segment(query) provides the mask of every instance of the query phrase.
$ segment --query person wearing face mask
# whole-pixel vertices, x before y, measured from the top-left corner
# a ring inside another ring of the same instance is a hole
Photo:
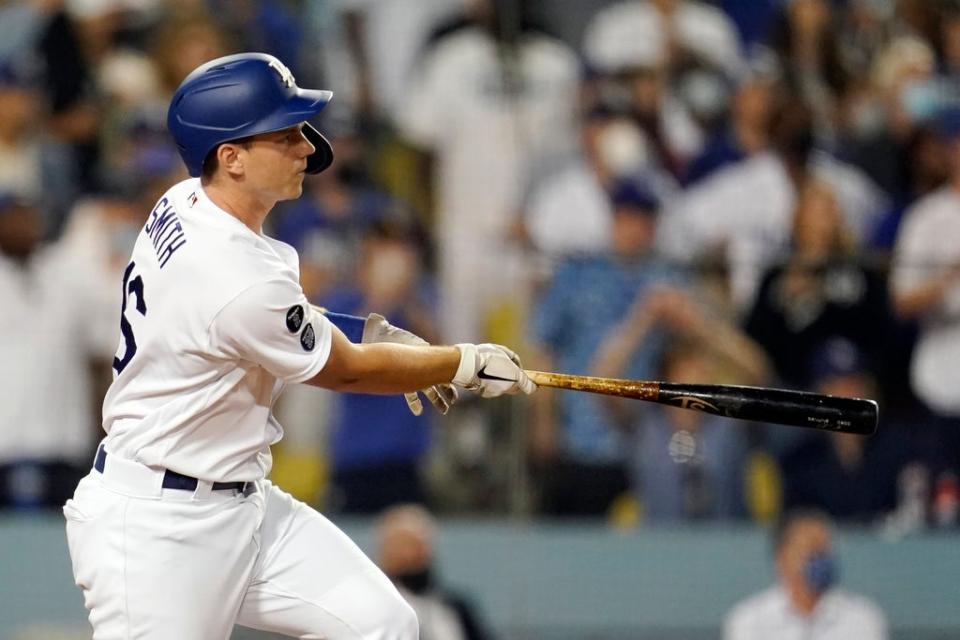
[[[779,584],[750,597],[735,606],[724,621],[723,640],[756,640],[774,638],[781,640],[882,640],[888,637],[887,622],[883,612],[868,598],[838,588],[839,567],[832,548],[832,534],[827,516],[817,511],[798,511],[787,514],[774,528],[772,542]]]
[[[432,421],[429,415],[416,416],[404,409],[404,397],[351,393],[335,397],[331,419],[329,449],[333,485],[327,503],[330,508],[342,513],[375,514],[397,503],[427,503],[428,490],[421,473],[421,465],[430,449]],[[376,310],[428,340],[435,338],[437,331],[432,314],[424,300],[425,283],[421,273],[422,256],[410,233],[399,223],[384,223],[373,226],[360,240],[360,256],[355,286],[339,286],[318,301],[325,307],[366,314]]]
[[[403,597],[415,610],[420,623],[420,640],[492,640],[493,636],[483,627],[474,609],[467,600],[451,593],[438,583],[434,566],[434,539],[436,524],[429,512],[421,506],[408,504],[394,506],[382,515],[378,527],[379,563],[383,571],[395,584]]]
[[[649,296],[663,287],[685,288],[688,278],[661,259],[654,240],[659,219],[660,203],[645,180],[616,182],[607,195],[612,212],[611,249],[595,255],[569,257],[560,263],[536,301],[528,329],[541,369],[590,375],[592,363],[607,335]],[[626,434],[617,425],[601,398],[593,394],[559,394],[544,392],[534,400],[528,432],[529,455],[539,495],[540,513],[557,518],[596,518],[608,516],[614,503],[629,490]],[[637,347],[620,377],[652,380],[658,353],[664,343],[664,332],[657,328]]]

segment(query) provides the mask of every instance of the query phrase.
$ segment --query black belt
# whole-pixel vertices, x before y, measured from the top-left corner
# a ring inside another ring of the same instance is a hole
[[[164,473],[162,484],[162,488],[192,491],[196,490],[198,483],[198,479],[193,477],[187,476],[168,469]],[[239,482],[214,482],[212,485],[212,490],[235,490],[243,492],[247,483]],[[102,445],[98,449],[94,464],[94,468],[102,474],[104,471],[107,457],[107,453]]]

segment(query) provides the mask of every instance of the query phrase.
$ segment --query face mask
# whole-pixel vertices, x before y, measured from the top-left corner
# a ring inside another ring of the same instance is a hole
[[[936,113],[939,107],[940,101],[936,85],[929,82],[913,82],[904,87],[899,94],[899,99],[902,107],[913,122],[924,122],[930,120]]]
[[[405,573],[394,576],[394,581],[406,589],[415,594],[421,594],[429,590],[433,584],[433,576],[429,566],[421,570]]]
[[[598,141],[598,152],[601,161],[611,173],[617,176],[623,176],[635,173],[644,168],[649,162],[649,150],[643,132],[630,122],[626,121],[616,121],[607,125],[600,135]]]
[[[821,594],[825,592],[836,583],[837,579],[838,569],[835,557],[827,552],[813,555],[807,559],[804,569],[804,574],[808,585],[813,592],[817,594]]]

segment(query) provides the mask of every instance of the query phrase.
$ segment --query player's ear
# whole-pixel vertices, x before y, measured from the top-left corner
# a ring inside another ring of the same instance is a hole
[[[243,148],[242,144],[224,143],[219,146],[217,150],[217,158],[219,165],[229,174],[236,176],[242,176],[244,173],[243,158],[240,152]]]

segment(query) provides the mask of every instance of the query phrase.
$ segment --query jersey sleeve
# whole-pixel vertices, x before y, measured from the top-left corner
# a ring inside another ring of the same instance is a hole
[[[209,328],[211,350],[225,357],[251,362],[261,366],[274,376],[287,382],[302,382],[316,375],[324,366],[330,353],[332,341],[332,326],[326,318],[312,308],[299,286],[293,281],[277,280],[256,284],[244,290],[223,307],[215,317]]]

